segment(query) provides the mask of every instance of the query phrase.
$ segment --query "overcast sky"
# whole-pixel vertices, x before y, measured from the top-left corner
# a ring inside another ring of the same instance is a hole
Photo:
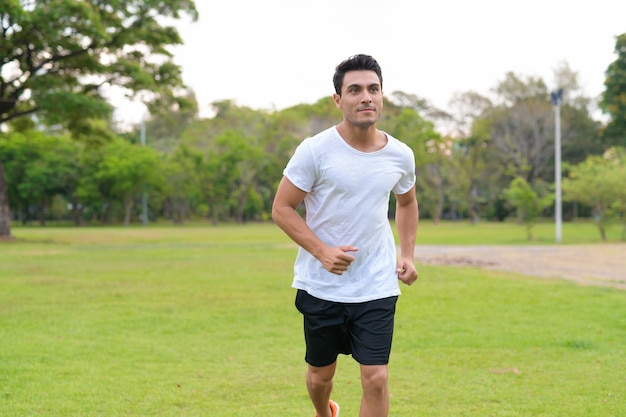
[[[312,1],[280,0],[196,0],[200,20],[194,23],[184,17],[178,27],[185,44],[175,49],[175,62],[182,66],[184,82],[196,92],[202,115],[208,115],[211,101],[230,99],[241,105],[259,109],[281,109],[301,103],[312,103],[333,93],[332,77],[336,64],[351,55],[362,53],[373,55],[381,65],[384,79],[383,90],[388,95],[398,90],[427,99],[435,106],[446,109],[455,92],[475,91],[486,95],[510,71],[522,76],[539,76],[553,89],[553,70],[565,61],[577,73],[585,95],[595,97],[603,91],[604,71],[614,59],[615,36],[626,32],[626,0],[529,0],[525,1],[485,0],[432,0],[428,1],[392,0],[320,0]],[[117,117],[138,120],[136,108],[124,107]]]

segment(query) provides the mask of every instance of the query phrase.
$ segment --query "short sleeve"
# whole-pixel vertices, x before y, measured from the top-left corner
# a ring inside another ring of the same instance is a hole
[[[283,171],[283,175],[298,188],[308,193],[312,190],[316,179],[316,173],[315,164],[311,148],[309,143],[310,139],[305,139],[297,148]]]
[[[404,194],[409,191],[416,181],[414,152],[408,146],[404,145],[406,149],[406,160],[405,164],[407,169],[405,170],[400,179],[393,188],[393,192],[397,194]]]

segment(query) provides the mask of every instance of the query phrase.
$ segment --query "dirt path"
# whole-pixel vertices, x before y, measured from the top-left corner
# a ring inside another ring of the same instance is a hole
[[[532,246],[459,246],[437,245],[417,245],[415,251],[415,259],[417,263],[439,265],[470,266],[511,272],[540,277],[572,280],[583,285],[590,285],[609,286],[626,290],[626,244],[615,244]]]

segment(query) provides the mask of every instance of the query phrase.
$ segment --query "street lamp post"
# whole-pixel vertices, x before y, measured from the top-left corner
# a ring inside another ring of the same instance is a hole
[[[562,87],[556,91],[551,93],[551,100],[555,115],[555,201],[556,243],[561,243],[562,237],[562,212],[561,189],[561,178],[562,174],[561,169],[561,138],[560,115],[560,108],[562,100],[563,91]]]
[[[147,194],[145,188],[145,184],[142,194],[142,223],[144,226],[148,224],[147,197]],[[141,122],[140,137],[141,145],[145,147],[146,139],[145,116],[143,116]]]

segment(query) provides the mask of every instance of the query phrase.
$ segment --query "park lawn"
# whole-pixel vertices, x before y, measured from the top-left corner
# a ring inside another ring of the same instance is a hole
[[[313,415],[304,384],[305,365],[300,316],[293,306],[294,290],[289,287],[296,248],[274,225],[264,224],[243,226],[191,227],[14,228],[15,241],[0,243],[0,416],[262,416],[309,417]],[[398,306],[395,341],[390,366],[391,415],[397,417],[436,416],[532,416],[605,417],[626,415],[626,291],[580,286],[565,281],[547,280],[478,269],[419,265],[420,279],[412,288],[404,287]],[[423,222],[419,236],[429,244],[526,244],[524,229],[512,224],[445,225],[436,227]],[[351,358],[340,357],[333,397],[342,405],[342,416],[358,416],[360,389],[358,367]],[[564,229],[564,241],[576,231],[576,243],[598,242],[591,224]],[[548,224],[539,235],[549,244],[553,229]]]

